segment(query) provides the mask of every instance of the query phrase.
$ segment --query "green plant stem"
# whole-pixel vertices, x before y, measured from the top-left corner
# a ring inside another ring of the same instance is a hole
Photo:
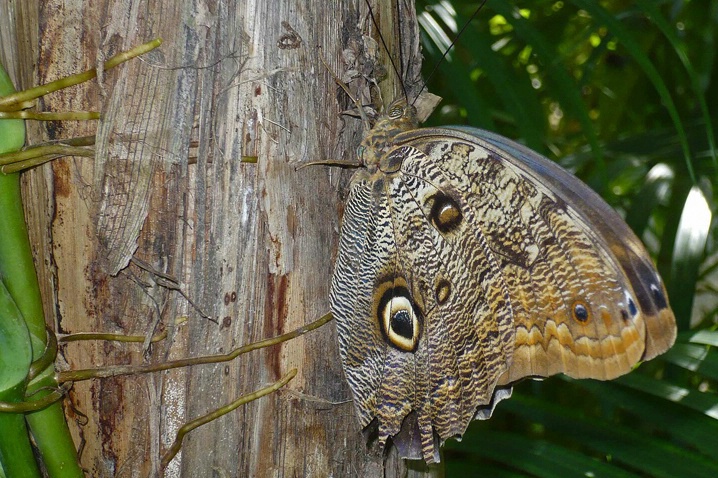
[[[0,252],[0,400],[11,402],[23,402],[26,383],[26,378],[32,358],[32,345],[30,335],[22,313],[6,285],[15,279],[10,274],[13,270],[12,264],[8,264],[6,235],[4,230],[6,222],[5,205],[18,200],[12,197],[16,184],[19,188],[19,180],[15,177],[0,177]],[[18,413],[0,413],[0,469],[5,477],[40,477],[40,472],[34,457],[24,416]],[[0,124],[0,153],[19,150],[24,143],[25,129],[23,120],[2,120]],[[0,95],[12,92],[14,88],[5,70],[0,67]],[[8,230],[8,236],[14,238],[12,232]]]
[[[68,382],[59,389],[54,390],[48,395],[39,400],[18,402],[0,402],[0,414],[12,413],[23,414],[41,410],[53,403],[63,399],[71,387],[72,383]]]
[[[57,381],[61,383],[69,381],[80,381],[97,378],[104,378],[125,375],[157,372],[177,368],[205,364],[214,364],[233,360],[240,355],[259,349],[275,345],[290,340],[322,326],[332,319],[331,313],[327,313],[319,319],[292,331],[276,337],[266,339],[239,347],[226,354],[220,354],[181,359],[154,364],[134,365],[122,365],[90,369],[70,370],[57,373]]]
[[[29,335],[22,316],[0,277],[0,400],[13,403],[23,402],[27,375],[29,369],[32,352]],[[0,413],[0,471],[5,471],[3,476],[40,477],[40,472],[35,460],[30,442],[24,415],[18,410],[13,410],[13,413]]]
[[[14,151],[0,154],[0,173],[6,175],[23,171],[58,158],[64,156],[78,156],[94,158],[95,150],[90,146],[94,146],[95,140],[95,136],[87,136],[46,143],[28,147],[20,151]]]
[[[54,362],[57,356],[58,346],[57,339],[53,331],[47,328],[47,345],[42,355],[31,363],[30,368],[27,375],[27,379],[31,381],[38,376]]]
[[[25,160],[20,160],[11,164],[0,165],[0,174],[7,175],[24,171],[64,156],[86,157],[90,157],[94,158],[95,150],[85,148],[65,147],[58,146],[54,148],[57,152],[45,154],[40,154]]]
[[[7,291],[19,310],[29,335],[33,360],[40,358],[46,347],[45,318],[23,210],[19,173],[0,176],[0,276],[4,278]],[[56,402],[40,411],[20,417],[10,413],[2,419],[11,420],[16,416],[17,423],[27,421],[49,476],[53,478],[72,478],[84,476],[78,462],[77,455],[60,403]],[[15,456],[22,456],[22,464],[29,471],[37,467],[27,431],[16,427],[10,434],[4,426],[0,434],[17,443],[11,457],[2,456],[2,466],[8,476],[24,476],[8,470],[9,464],[15,462]],[[23,147],[25,136],[23,120],[0,120],[0,153],[16,151]],[[24,380],[21,386],[25,395],[30,396],[29,400],[38,400],[52,392],[42,387],[58,388],[54,376],[54,364],[52,364],[25,388]],[[4,69],[0,68],[0,95],[12,94],[14,88]],[[17,401],[24,399],[22,393]]]
[[[142,343],[146,340],[146,336],[142,335],[130,335],[107,333],[80,332],[62,336],[58,338],[58,341],[65,343],[70,342],[95,340],[123,342],[128,343]],[[167,329],[161,333],[153,336],[150,340],[150,343],[154,343],[166,339],[168,333]]]
[[[56,121],[69,120],[73,121],[96,120],[101,118],[100,112],[88,111],[58,112],[44,112],[26,111],[20,111],[4,112],[0,111],[0,119],[22,119],[44,121]]]
[[[0,165],[7,165],[43,156],[50,155],[60,156],[64,155],[71,156],[78,156],[94,157],[94,150],[61,144],[55,144],[51,145],[46,145],[29,148],[15,153],[0,155]]]

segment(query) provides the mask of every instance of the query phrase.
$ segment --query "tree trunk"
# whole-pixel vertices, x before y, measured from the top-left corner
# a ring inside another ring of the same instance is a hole
[[[319,165],[295,171],[302,162],[326,159],[353,160],[362,134],[361,122],[339,113],[354,106],[334,80],[334,74],[347,78],[353,56],[359,56],[357,71],[369,77],[377,76],[364,61],[371,53],[366,34],[376,35],[363,0],[342,1],[330,9],[324,0],[193,1],[108,1],[52,0],[34,3],[2,0],[2,60],[20,89],[94,67],[112,55],[159,36],[165,41],[159,50],[100,75],[99,80],[48,96],[39,104],[52,111],[90,109],[104,112],[99,124],[68,122],[30,126],[29,143],[97,133],[97,159],[65,158],[25,174],[26,209],[50,326],[59,333],[90,331],[151,336],[167,329],[168,337],[145,350],[141,344],[82,342],[61,346],[59,369],[162,362],[182,357],[215,354],[301,327],[329,311],[328,294],[342,208],[341,194],[351,172]],[[333,322],[318,330],[284,344],[246,354],[230,363],[76,383],[66,403],[67,415],[88,476],[411,476],[425,476],[391,454],[383,458],[368,448],[358,426],[340,362]],[[181,452],[162,473],[159,460],[183,423],[279,379],[294,367],[298,375],[280,391],[250,403],[188,434]],[[392,0],[374,8],[394,58],[398,58],[398,25],[402,26],[409,77],[418,77],[416,18],[403,11],[397,23]],[[385,100],[400,91],[381,46],[379,62],[389,71],[382,85]],[[365,95],[369,89],[359,76],[349,88]],[[240,161],[256,156],[256,165]]]

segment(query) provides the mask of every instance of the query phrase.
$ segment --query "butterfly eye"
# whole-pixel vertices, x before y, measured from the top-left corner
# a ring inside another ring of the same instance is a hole
[[[384,335],[393,346],[403,351],[410,352],[414,352],[418,344],[421,328],[421,322],[414,306],[408,295],[408,291],[403,288],[394,288],[386,291],[381,301],[378,313]]]
[[[442,193],[439,193],[432,197],[433,202],[430,214],[431,221],[438,230],[443,233],[447,233],[456,229],[460,224],[463,218],[461,211],[457,203],[450,197]]]
[[[388,112],[388,117],[391,119],[396,119],[401,118],[404,113],[404,109],[399,105],[395,105],[390,108]]]

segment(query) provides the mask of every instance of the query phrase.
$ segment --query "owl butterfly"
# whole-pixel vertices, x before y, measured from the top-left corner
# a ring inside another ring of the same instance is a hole
[[[664,285],[643,245],[619,215],[584,183],[554,163],[522,145],[494,133],[467,127],[419,128],[414,106],[404,97],[392,102],[361,142],[358,158],[362,166],[351,179],[330,293],[331,309],[336,320],[342,361],[361,425],[370,433],[377,433],[380,447],[391,441],[403,457],[438,462],[439,448],[448,437],[461,437],[471,420],[489,418],[497,402],[511,395],[511,384],[526,377],[547,377],[561,372],[575,378],[612,379],[629,372],[635,364],[664,352],[673,344],[677,330]]]

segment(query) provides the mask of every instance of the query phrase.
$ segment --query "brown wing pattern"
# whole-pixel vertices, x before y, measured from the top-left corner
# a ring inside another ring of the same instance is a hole
[[[404,169],[386,176],[386,194],[391,204],[394,234],[404,277],[409,285],[408,290],[423,318],[422,333],[416,350],[421,373],[416,377],[420,388],[414,403],[424,458],[438,460],[438,449],[434,432],[440,444],[448,437],[462,435],[480,405],[489,405],[498,379],[511,361],[513,334],[509,289],[483,235],[472,233],[471,225],[475,220],[473,210],[465,209],[463,218],[454,222],[437,220],[437,210],[443,207],[449,210],[456,204],[450,202],[456,191],[437,168],[425,165],[423,177],[405,173]],[[404,151],[398,151],[400,160],[408,164],[414,159],[403,156]]]
[[[346,207],[331,294],[332,312],[336,317],[343,363],[362,427],[376,427],[381,445],[391,438],[403,456],[438,462],[438,448],[447,438],[462,435],[472,418],[488,418],[495,402],[509,395],[509,385],[520,378],[565,373],[573,377],[607,379],[626,373],[639,361],[664,352],[675,339],[675,323],[662,283],[643,247],[619,216],[584,184],[549,161],[499,136],[477,130],[422,129],[396,135],[392,147],[371,149],[377,160],[354,176]]]
[[[438,445],[448,437],[461,435],[481,404],[490,407],[497,380],[510,363],[513,339],[512,314],[508,302],[509,292],[491,253],[480,235],[470,233],[473,211],[451,231],[442,233],[430,223],[432,210],[442,191],[427,181],[400,173],[386,175],[380,171],[371,176],[362,171],[355,176],[344,216],[339,250],[331,292],[332,310],[337,322],[343,362],[348,381],[352,389],[361,424],[366,427],[375,419],[381,444],[391,437],[404,456],[438,462]],[[382,327],[382,314],[387,302],[399,301],[405,297],[416,315],[419,331],[415,343],[403,348],[392,343],[388,327]],[[452,187],[439,176],[432,181],[447,190]],[[482,409],[482,418],[488,418],[490,410]],[[502,389],[500,399],[509,395]],[[493,320],[476,320],[489,317]]]
[[[502,274],[510,288],[516,335],[514,354],[510,369],[499,382],[505,384],[529,376],[547,376],[562,372],[577,378],[611,379],[628,372],[638,360],[650,358],[666,350],[675,340],[675,320],[661,281],[642,245],[618,215],[586,185],[551,162],[505,138],[488,133],[496,142],[483,142],[477,129],[470,135],[428,129],[402,135],[396,143],[405,141],[421,152],[421,157],[440,164],[442,171],[451,177],[451,185],[461,185],[461,193],[479,218],[475,227],[482,231],[502,266]],[[423,165],[404,162],[402,169],[411,174],[421,174]]]

